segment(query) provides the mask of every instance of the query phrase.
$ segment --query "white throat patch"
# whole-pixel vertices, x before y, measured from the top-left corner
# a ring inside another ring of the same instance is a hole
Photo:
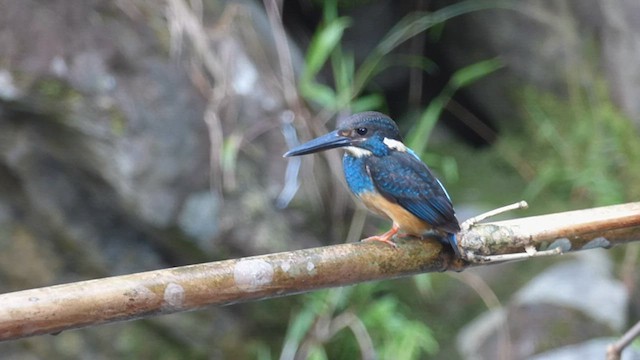
[[[396,140],[387,138],[385,137],[383,140],[384,143],[388,148],[403,152],[407,152],[407,147],[401,142]]]
[[[366,156],[371,156],[372,152],[368,150],[352,146],[348,146],[344,148],[344,149],[352,155],[358,158]]]

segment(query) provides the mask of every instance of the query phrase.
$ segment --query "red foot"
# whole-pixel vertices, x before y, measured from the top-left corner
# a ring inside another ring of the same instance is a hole
[[[394,223],[391,229],[383,234],[373,236],[360,240],[364,242],[373,241],[377,241],[385,243],[390,245],[395,248],[397,248],[397,244],[391,240],[395,234],[397,234],[399,230],[399,226]]]

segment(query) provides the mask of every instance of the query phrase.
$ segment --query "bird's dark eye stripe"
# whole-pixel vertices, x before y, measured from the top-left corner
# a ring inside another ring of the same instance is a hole
[[[357,128],[356,131],[359,135],[365,135],[367,133],[368,129],[363,127],[359,127],[361,128]]]

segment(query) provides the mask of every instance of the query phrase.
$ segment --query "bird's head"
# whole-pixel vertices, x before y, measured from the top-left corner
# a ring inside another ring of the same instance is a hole
[[[390,118],[382,113],[374,112],[364,112],[352,115],[339,122],[337,129],[333,131],[294,148],[283,155],[286,157],[303,155],[335,148],[343,147],[350,153],[356,157],[373,155],[382,156],[392,151],[407,151],[403,143],[396,123]]]

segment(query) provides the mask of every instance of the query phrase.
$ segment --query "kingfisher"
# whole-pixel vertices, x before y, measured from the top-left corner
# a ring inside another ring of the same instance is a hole
[[[369,111],[352,115],[339,122],[336,130],[293,148],[284,154],[284,157],[304,155],[335,148],[343,148],[345,152],[343,158],[343,168],[347,184],[352,193],[372,212],[392,220],[393,224],[390,230],[380,235],[371,236],[361,241],[378,241],[396,246],[392,239],[397,234],[402,237],[413,236],[422,237],[429,234],[437,234],[440,241],[451,246],[456,255],[460,255],[455,235],[460,229],[450,197],[442,184],[433,174],[429,167],[421,161],[417,154],[403,143],[398,126],[390,117],[378,112]]]

